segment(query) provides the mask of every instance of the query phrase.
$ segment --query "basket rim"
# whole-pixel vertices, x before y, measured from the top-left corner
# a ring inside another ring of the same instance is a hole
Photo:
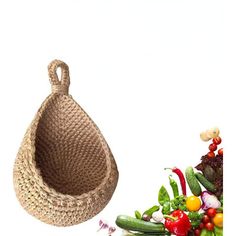
[[[30,126],[29,130],[30,141],[32,144],[33,149],[28,161],[28,165],[30,169],[34,175],[32,175],[37,181],[38,184],[44,191],[47,194],[51,197],[57,198],[58,200],[69,201],[76,201],[81,200],[97,193],[105,186],[110,177],[112,169],[112,165],[111,163],[113,156],[110,149],[103,136],[101,132],[97,126],[89,116],[77,102],[73,99],[71,95],[59,94],[53,93],[55,94],[51,94],[46,98],[36,114]],[[101,142],[105,155],[106,159],[106,163],[107,169],[106,174],[100,183],[97,187],[87,192],[80,194],[74,195],[64,194],[56,190],[48,185],[44,180],[41,175],[40,169],[36,167],[35,152],[36,152],[35,143],[36,135],[37,128],[43,113],[47,108],[50,100],[54,99],[57,97],[66,97],[72,100],[79,109],[81,109],[91,125],[95,130]]]

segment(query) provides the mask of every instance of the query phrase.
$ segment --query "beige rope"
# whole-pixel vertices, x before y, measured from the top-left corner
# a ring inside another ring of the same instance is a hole
[[[17,156],[14,167],[13,176],[16,195],[22,206],[33,216],[46,223],[58,226],[68,226],[78,224],[91,218],[97,214],[104,208],[111,198],[116,186],[118,179],[118,172],[115,160],[105,140],[97,126],[86,113],[72,97],[68,95],[68,90],[70,82],[68,66],[63,62],[55,59],[48,67],[49,75],[52,88],[52,92],[45,100],[39,109],[33,121],[27,130]],[[61,78],[59,81],[56,69],[61,68]]]
[[[69,87],[70,83],[69,70],[69,68],[67,64],[59,60],[55,60],[51,62],[48,67],[48,71],[51,85],[52,87],[52,93],[68,94]],[[57,73],[57,69],[60,68],[61,68],[61,80],[59,80]]]

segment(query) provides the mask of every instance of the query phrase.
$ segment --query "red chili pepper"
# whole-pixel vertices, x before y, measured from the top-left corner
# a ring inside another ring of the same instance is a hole
[[[168,169],[172,170],[172,172],[178,175],[180,182],[182,190],[183,195],[186,196],[187,192],[186,194],[186,181],[184,175],[181,170],[175,167],[173,168],[165,168],[165,170]]]
[[[189,219],[188,217],[183,211],[179,210],[176,210],[169,215],[164,215],[165,219],[165,226],[168,230],[171,233],[176,235],[177,236],[187,236],[188,232],[191,228],[191,224]]]

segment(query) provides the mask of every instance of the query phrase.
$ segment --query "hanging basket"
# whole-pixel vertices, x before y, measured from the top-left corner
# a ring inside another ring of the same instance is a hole
[[[63,62],[55,59],[48,67],[50,80],[52,88],[52,92],[42,104],[30,126],[27,130],[17,156],[14,167],[13,175],[16,194],[22,206],[33,216],[46,223],[58,226],[68,226],[81,223],[89,219],[99,213],[107,204],[111,198],[116,187],[118,179],[118,173],[116,164],[111,152],[104,138],[98,128],[85,112],[73,99],[68,93],[68,90],[70,82],[68,66]],[[58,79],[57,72],[57,68],[61,68],[61,80]]]

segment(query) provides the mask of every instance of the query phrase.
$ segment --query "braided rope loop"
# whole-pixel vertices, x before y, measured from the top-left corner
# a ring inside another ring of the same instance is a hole
[[[69,68],[67,64],[62,61],[58,60],[54,60],[49,64],[48,68],[48,72],[50,81],[52,88],[52,93],[56,93],[63,94],[67,95],[69,90],[70,81],[69,72]],[[58,67],[59,68],[61,69],[61,79],[59,80],[57,72]]]

